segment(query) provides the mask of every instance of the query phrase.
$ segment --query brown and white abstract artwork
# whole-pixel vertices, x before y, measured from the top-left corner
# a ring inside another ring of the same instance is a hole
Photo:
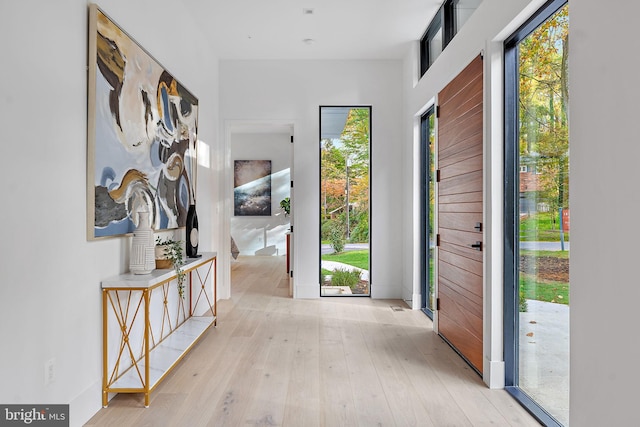
[[[87,229],[89,239],[129,234],[134,231],[138,220],[138,211],[145,210],[150,212],[150,223],[155,230],[179,228],[185,225],[188,208],[194,199],[198,113],[198,99],[96,6],[92,4],[90,8],[88,114]]]

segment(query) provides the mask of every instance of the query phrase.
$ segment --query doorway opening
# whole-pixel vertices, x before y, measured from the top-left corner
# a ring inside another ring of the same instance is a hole
[[[230,209],[225,209],[224,233],[228,242],[231,256],[220,259],[228,259],[228,264],[221,265],[223,276],[221,282],[230,284],[220,289],[221,296],[231,295],[231,271],[250,258],[262,258],[264,262],[259,265],[268,265],[272,259],[274,265],[282,264],[281,272],[288,282],[286,294],[293,297],[293,280],[290,274],[292,257],[290,249],[293,245],[291,232],[294,214],[294,201],[292,185],[293,169],[293,142],[294,128],[292,122],[270,121],[234,121],[226,123],[227,158],[225,162],[230,173],[225,174],[225,194]],[[289,208],[287,213],[283,207],[285,199]]]

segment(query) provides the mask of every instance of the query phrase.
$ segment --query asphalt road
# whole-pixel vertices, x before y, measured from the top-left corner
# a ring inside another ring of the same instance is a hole
[[[546,242],[529,241],[525,242],[520,242],[520,249],[531,250],[541,250],[554,251],[558,251],[562,250],[560,242]],[[564,242],[564,250],[569,250],[569,242]]]

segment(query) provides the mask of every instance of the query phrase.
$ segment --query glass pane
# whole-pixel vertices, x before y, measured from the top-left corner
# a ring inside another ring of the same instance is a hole
[[[463,26],[480,4],[483,0],[457,0],[454,5],[455,27],[456,34]]]
[[[568,425],[569,409],[569,215],[569,160],[568,109],[569,100],[568,81],[568,8],[565,6],[519,43],[519,166],[519,238],[519,288],[520,298],[518,363],[519,369],[519,387],[563,425]]]
[[[427,264],[428,268],[427,277],[427,292],[428,297],[427,302],[427,307],[432,310],[435,306],[435,285],[434,266],[435,240],[435,193],[434,189],[435,181],[435,119],[434,114],[430,114],[428,120],[428,139],[429,143],[428,150],[428,203],[427,209],[428,215],[427,219],[428,235],[428,257]]]
[[[369,251],[369,199],[370,107],[321,107],[320,123],[321,219],[321,270],[320,279],[322,296],[331,296],[369,295],[370,272]]]
[[[443,40],[443,36],[442,27],[440,27],[433,37],[429,39],[429,66],[431,66],[442,52]]]

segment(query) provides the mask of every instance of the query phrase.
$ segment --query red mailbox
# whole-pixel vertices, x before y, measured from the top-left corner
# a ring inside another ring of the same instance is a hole
[[[562,209],[562,227],[563,231],[569,231],[570,227],[570,212],[568,208],[564,209]]]

